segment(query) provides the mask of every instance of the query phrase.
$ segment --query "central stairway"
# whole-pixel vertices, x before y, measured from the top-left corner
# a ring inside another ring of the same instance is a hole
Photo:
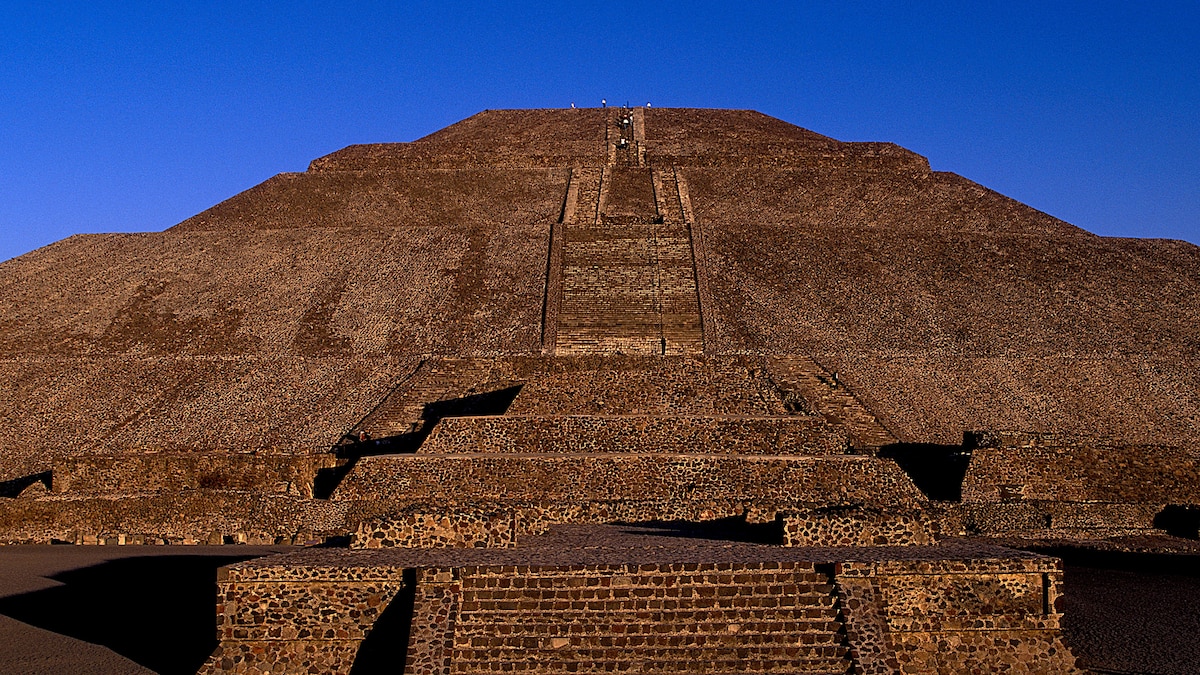
[[[848,673],[851,663],[830,577],[809,563],[787,563],[769,569],[710,564],[687,565],[633,565],[533,568],[517,578],[499,568],[466,569],[461,579],[461,600],[453,641],[452,673],[464,675],[499,673],[806,673],[827,675]]]
[[[559,307],[556,319],[556,353],[563,355],[596,354],[691,354],[704,350],[693,246],[674,170],[662,171],[640,166],[639,115],[618,111],[617,123],[610,126],[610,165],[597,169],[574,169],[569,193],[575,198],[564,217],[560,264],[561,280]]]

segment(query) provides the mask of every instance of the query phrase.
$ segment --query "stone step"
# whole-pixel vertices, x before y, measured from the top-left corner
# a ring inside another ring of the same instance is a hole
[[[388,455],[362,458],[334,492],[333,500],[389,500],[395,503],[449,502],[528,503],[577,507],[593,501],[627,501],[634,503],[677,504],[686,511],[709,502],[733,503],[761,501],[783,506],[856,504],[881,507],[919,507],[922,496],[894,462],[861,456],[751,456],[647,453],[513,454],[487,453],[480,454]]]
[[[662,344],[661,335],[656,331],[626,331],[625,335],[616,336],[593,329],[578,329],[574,331],[568,331],[559,334],[558,347],[564,354],[607,353],[643,354],[650,355],[662,353]]]
[[[768,612],[777,607],[793,607],[800,604],[829,608],[833,606],[830,595],[833,586],[816,581],[776,580],[757,580],[752,583],[735,581],[732,576],[715,574],[691,584],[666,586],[644,581],[618,586],[582,586],[572,577],[535,576],[538,587],[512,588],[484,588],[463,584],[464,600],[495,601],[536,602],[540,608],[561,608],[556,604],[563,599],[585,604],[606,603],[608,608],[621,610],[662,609],[665,601],[679,606],[667,610],[689,611],[696,608],[720,607],[734,597],[742,601],[770,600],[773,606],[758,608]],[[510,603],[494,609],[509,610],[522,609]],[[739,604],[739,611],[753,606]],[[472,609],[464,604],[463,611]]]
[[[652,640],[668,633],[695,643],[706,640],[721,641],[746,638],[761,644],[798,644],[817,635],[839,631],[838,614],[830,598],[827,606],[810,611],[797,607],[774,609],[765,617],[763,611],[748,608],[708,607],[698,604],[694,610],[662,611],[645,608],[578,610],[542,609],[538,607],[521,607],[510,611],[463,610],[458,634],[465,638],[481,635],[492,635],[492,639],[505,646],[534,646],[546,637],[569,637],[578,640],[610,640],[614,638]],[[520,634],[505,634],[494,638],[494,626],[515,622],[521,622]],[[816,603],[818,597],[804,598]],[[464,596],[463,605],[471,602]]]
[[[674,330],[696,328],[687,317],[666,322],[659,316],[654,314],[629,312],[625,314],[611,314],[607,316],[602,314],[566,315],[560,320],[560,328],[569,329],[573,333],[585,333],[589,331],[599,337],[620,337],[612,335],[614,328],[632,329],[646,329],[640,334],[659,334],[669,326]]]
[[[849,659],[836,659],[830,662],[823,659],[815,662],[783,659],[779,660],[744,658],[734,655],[724,660],[696,660],[685,652],[660,655],[648,655],[643,659],[637,659],[637,668],[627,660],[611,661],[593,657],[576,662],[560,662],[561,655],[551,651],[542,659],[528,661],[502,662],[455,663],[451,672],[457,675],[469,675],[475,673],[503,673],[522,672],[547,674],[556,673],[611,673],[615,672],[716,674],[731,673],[747,674],[762,673],[789,673],[799,675],[845,675],[850,669]]]
[[[896,437],[882,425],[878,419],[854,394],[845,384],[836,380],[833,375],[810,358],[802,357],[774,357],[769,362],[769,368],[773,379],[784,388],[797,392],[819,412],[833,422],[846,425],[856,448],[876,449],[897,442]]]
[[[847,673],[851,665],[848,648],[818,647],[764,648],[732,647],[720,649],[699,649],[692,647],[668,648],[638,648],[624,658],[617,657],[617,647],[598,647],[594,649],[549,649],[501,651],[489,649],[454,649],[453,673],[495,672],[582,673],[605,673],[627,671],[637,666],[637,673]]]
[[[681,416],[545,416],[505,415],[473,417],[448,417],[439,421],[420,450],[422,454],[506,453],[514,454],[604,452],[757,455],[845,455],[848,443],[844,430],[816,417],[756,418]]]
[[[703,589],[672,589],[673,594],[653,593],[654,588],[638,587],[624,588],[608,595],[570,589],[538,595],[482,591],[470,592],[464,591],[461,612],[494,615],[553,610],[555,615],[593,616],[598,611],[607,612],[605,616],[650,611],[656,616],[691,621],[699,632],[708,623],[738,615],[754,619],[765,625],[785,620],[829,620],[835,613],[831,587],[814,586],[789,592],[788,587],[796,588],[796,584],[769,584],[749,592],[738,592],[748,590],[732,585]],[[729,608],[730,598],[737,598],[737,608]],[[758,631],[769,631],[775,628],[759,627]],[[531,616],[529,620],[536,623],[536,617]],[[556,621],[552,625],[564,625]]]
[[[534,646],[548,637],[568,637],[578,640],[612,640],[613,636],[651,641],[667,633],[685,638],[687,642],[698,643],[708,639],[715,642],[741,641],[760,644],[837,644],[836,632],[840,627],[835,610],[824,610],[821,617],[756,617],[750,611],[729,610],[714,618],[712,611],[667,613],[648,610],[616,612],[603,611],[604,621],[596,621],[596,612],[556,611],[540,620],[534,616],[539,610],[523,609],[511,612],[479,612],[461,614],[460,637],[491,636],[494,632],[494,626],[517,621],[521,623],[520,634],[493,638],[498,644],[509,647]]]

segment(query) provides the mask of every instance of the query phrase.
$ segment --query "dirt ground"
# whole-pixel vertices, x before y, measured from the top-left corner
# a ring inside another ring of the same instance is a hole
[[[290,549],[286,547],[122,547],[16,546],[0,548],[0,673],[24,675],[52,673],[166,675],[194,673],[216,645],[214,623],[216,569],[224,564]],[[1066,561],[1064,634],[1068,643],[1086,666],[1100,673],[1163,675],[1192,675],[1200,670],[1200,556],[1066,552],[1060,553]]]
[[[1050,551],[1065,560],[1063,637],[1084,665],[1101,673],[1163,675],[1194,675],[1200,672],[1200,555],[1167,555]]]
[[[215,624],[216,569],[225,564],[290,549],[286,547],[77,546],[0,546],[0,673],[15,675],[71,674],[169,675],[194,673],[216,645]]]

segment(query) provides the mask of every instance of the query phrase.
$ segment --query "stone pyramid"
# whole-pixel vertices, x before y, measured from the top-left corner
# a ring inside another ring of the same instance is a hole
[[[0,265],[0,369],[13,386],[0,391],[0,422],[10,442],[0,466],[0,541],[49,543],[324,543],[326,547],[230,567],[221,581],[221,643],[206,672],[256,672],[277,663],[289,671],[345,672],[381,649],[406,672],[957,672],[1004,667],[1015,672],[1070,672],[1073,660],[1057,633],[1061,572],[1054,559],[995,545],[1026,541],[1093,541],[1170,532],[1195,535],[1200,488],[1192,439],[1200,425],[1200,248],[1177,241],[1100,238],[949,173],[931,171],[925,158],[890,143],[844,143],[748,110],[608,109],[486,111],[412,143],[355,145],[313,161],[306,173],[281,174],[161,233],[76,236]],[[390,652],[381,645],[385,611],[404,616]],[[261,613],[249,599],[267,597],[284,611]]]

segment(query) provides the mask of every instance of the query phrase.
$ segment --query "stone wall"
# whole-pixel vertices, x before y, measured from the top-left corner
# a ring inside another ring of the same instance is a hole
[[[982,435],[976,439],[995,446],[975,448],[963,483],[963,501],[970,503],[989,503],[1021,501],[1200,504],[1200,473],[1196,467],[1200,454],[1193,448],[1150,445],[1112,445],[1097,441],[1052,435],[1007,433]]]
[[[374,227],[323,227],[265,230],[234,222],[230,228],[128,235],[85,247],[84,242],[65,242],[11,262],[0,282],[0,356],[95,356],[105,354],[204,356],[336,356],[419,356],[431,354],[540,353],[540,325],[551,218],[499,224],[462,222],[460,213],[444,226],[405,226],[388,220]],[[15,300],[24,288],[51,283],[62,295]],[[555,217],[562,194],[554,193]]]
[[[1158,518],[1167,505],[1161,504],[1079,503],[1046,501],[1021,501],[1013,502],[964,504],[962,508],[962,521],[968,532],[996,536],[1015,536],[1040,539],[1087,539],[1150,534],[1162,529]]]
[[[1196,469],[1200,455],[1192,448],[1148,445],[1117,445],[1069,434],[1044,434],[1009,431],[967,432],[966,443],[974,447],[964,480],[962,493],[964,522],[971,531],[999,535],[1020,535],[1050,538],[1097,537],[1143,534],[1162,527],[1158,517],[1169,506],[1200,505],[1200,470]]]
[[[248,229],[293,230],[314,228],[441,227],[461,227],[474,224],[525,226],[531,223],[548,223],[558,218],[566,185],[566,169],[471,169],[468,165],[439,170],[393,170],[386,172],[315,172],[280,174],[179,224],[175,232]],[[417,166],[434,163],[418,156],[408,163]]]
[[[77,495],[130,495],[139,493],[207,489],[239,490],[292,495],[311,499],[318,471],[335,467],[338,459],[330,454],[287,454],[214,452],[190,453],[166,452],[83,455],[65,458],[55,463],[52,474],[52,492]]]
[[[445,416],[504,414],[510,416],[543,417],[574,415],[653,417],[786,417],[794,412],[784,405],[782,392],[766,373],[760,359],[739,357],[700,358],[667,356],[643,357],[623,356],[452,358],[431,358],[405,373],[397,373],[397,385],[360,424],[377,438],[405,432]],[[506,394],[517,391],[515,400]]]
[[[657,357],[608,356],[547,359],[543,360],[525,359],[514,365],[523,384],[521,392],[509,410],[509,414],[536,415],[630,415],[743,416],[747,417],[786,416],[788,412],[774,393],[759,359],[734,356],[709,358],[662,356]]]
[[[559,453],[606,452],[695,454],[716,453],[748,455],[825,455],[846,453],[848,445],[844,430],[830,426],[820,418],[808,417],[779,418],[622,416],[509,416],[443,418],[433,429],[420,451],[426,453]]]
[[[929,512],[913,511],[908,513],[857,508],[830,508],[783,514],[784,546],[854,547],[924,545],[934,543],[942,529]]]
[[[346,534],[346,504],[257,491],[197,489],[155,494],[86,496],[53,494],[35,498],[0,498],[0,543],[153,544],[211,544],[234,543],[271,544],[312,544]]]
[[[742,519],[751,524],[778,520],[782,523],[782,546],[857,547],[930,545],[945,535],[957,535],[958,521],[933,512],[914,510],[886,515],[877,510],[854,507],[776,511],[768,504],[749,505],[735,500],[669,504],[629,500],[570,505],[566,504],[525,505],[503,504],[457,504],[445,511],[426,511],[425,505],[415,505],[377,517],[353,514],[358,526],[349,544],[353,549],[414,548],[506,548],[516,546],[520,537],[544,533],[557,524],[603,524],[617,522],[709,521],[721,519]]]
[[[710,455],[510,455],[421,455],[363,458],[334,494],[333,500],[349,504],[347,523],[357,531],[351,542],[354,547],[513,546],[518,535],[544,532],[551,524],[668,521],[707,521],[725,518],[746,518],[749,522],[764,523],[783,515],[792,545],[894,545],[930,542],[943,529],[941,517],[922,513],[923,497],[894,463],[865,456],[773,457]],[[906,516],[889,523],[898,511]]]
[[[221,568],[218,578],[217,628],[220,644],[199,672],[203,674],[220,673],[257,674],[267,672],[350,673],[364,639],[385,609],[405,589],[404,570],[388,567],[324,569],[313,568],[241,567],[235,566]]]
[[[842,143],[833,148],[815,148],[808,142],[746,142],[734,147],[716,145],[705,147],[692,143],[678,143],[649,141],[645,153],[646,163],[654,167],[679,166],[692,170],[710,168],[726,170],[736,167],[745,170],[804,170],[816,172],[839,172],[929,175],[929,165],[926,158],[889,143]]]
[[[1011,355],[1030,350],[1019,345],[1023,341],[1045,344],[1046,337],[994,325],[985,331],[1010,345],[995,343],[986,350],[1008,349],[1009,356],[976,356],[954,353],[921,353],[897,342],[895,353],[827,352],[818,355],[826,368],[839,370],[844,382],[857,393],[902,441],[959,445],[964,429],[1011,428],[1110,439],[1115,443],[1175,445],[1200,433],[1200,360],[1193,355],[1155,355],[1149,346],[1129,346],[1133,353],[1119,358],[1081,355],[1093,346],[1063,345],[1075,354]],[[1111,335],[1110,330],[1096,325],[1095,335]],[[1111,345],[1100,345],[1093,348],[1108,349]],[[1136,263],[1112,262],[1116,266]]]
[[[868,675],[903,672],[955,675],[972,672],[1002,672],[1029,674],[1054,673],[1082,673],[1060,636],[1057,600],[1061,594],[1062,572],[1056,560],[1048,558],[1035,559],[856,562],[838,563],[835,577],[851,643],[856,645],[855,655],[862,672]]]
[[[558,144],[552,147],[518,148],[500,148],[484,143],[445,143],[434,145],[410,143],[355,145],[310,162],[309,173],[326,174],[337,172],[398,172],[414,170],[434,171],[491,170],[525,171],[530,170],[553,170],[580,164],[602,165],[606,159],[604,141],[577,141]]]
[[[466,501],[470,499],[584,504],[591,500],[697,501],[712,500],[739,500],[797,504],[915,505],[923,501],[919,491],[893,462],[866,457],[848,456],[808,457],[771,457],[711,455],[655,455],[598,454],[583,456],[494,454],[490,455],[420,455],[367,457],[360,460],[333,495],[333,500]]]
[[[326,451],[384,396],[395,379],[416,364],[405,359],[311,358],[213,358],[103,357],[74,359],[0,359],[0,379],[17,383],[16,387],[0,388],[0,434],[3,438],[4,463],[0,463],[0,481],[48,470],[67,458],[92,454],[109,455],[136,452],[212,452],[279,454],[303,454]]]

